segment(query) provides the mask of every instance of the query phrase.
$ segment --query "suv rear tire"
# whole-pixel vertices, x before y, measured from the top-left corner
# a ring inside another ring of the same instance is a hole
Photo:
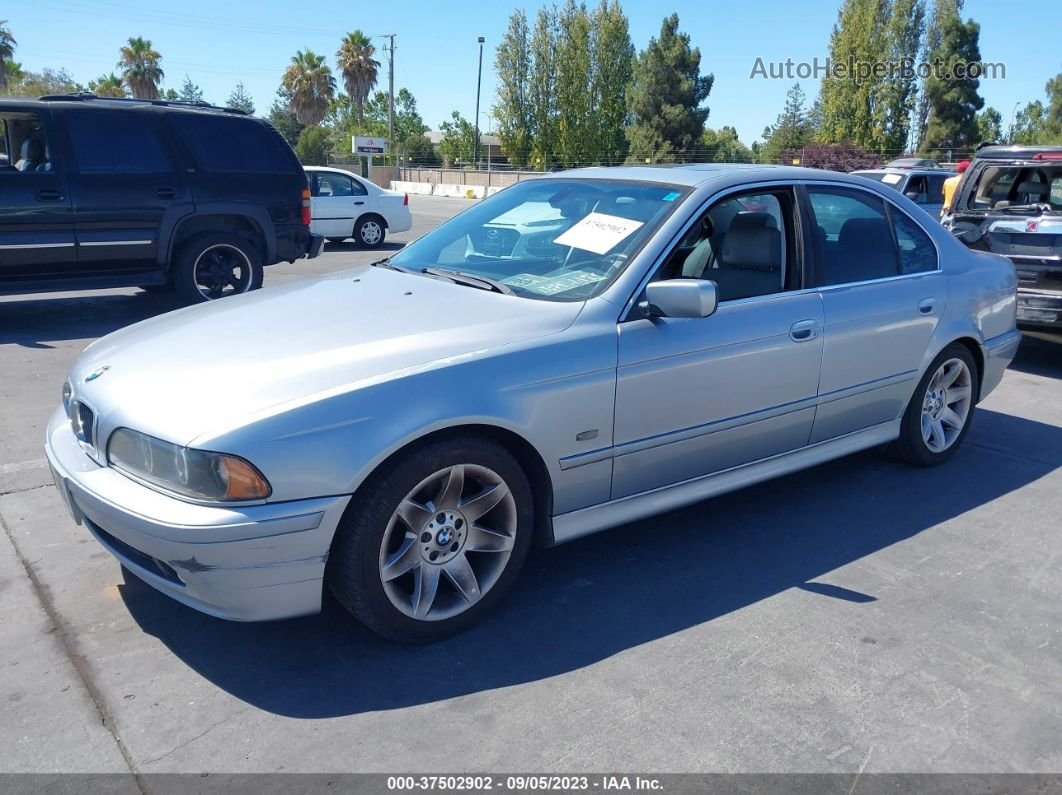
[[[201,303],[251,291],[261,288],[263,280],[263,262],[258,248],[246,239],[225,232],[206,232],[194,236],[181,244],[174,265],[174,286],[180,298],[187,303]]]

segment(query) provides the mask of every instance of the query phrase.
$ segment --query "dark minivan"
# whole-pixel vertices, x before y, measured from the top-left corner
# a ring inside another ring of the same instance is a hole
[[[304,170],[285,140],[268,123],[235,110],[172,102],[97,98],[90,93],[0,101],[0,293],[138,286],[155,290],[174,289],[185,302],[201,302],[260,288],[265,265],[319,255],[323,239],[309,231],[310,198]]]

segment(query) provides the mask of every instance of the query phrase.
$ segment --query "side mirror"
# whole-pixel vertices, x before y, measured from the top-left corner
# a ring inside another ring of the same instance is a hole
[[[648,317],[703,318],[712,315],[716,310],[718,302],[717,286],[714,281],[699,279],[678,278],[648,283],[645,292],[645,300],[640,306]]]

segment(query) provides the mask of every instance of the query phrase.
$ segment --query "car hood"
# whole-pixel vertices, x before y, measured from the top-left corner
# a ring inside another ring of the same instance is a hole
[[[283,406],[346,390],[428,366],[434,366],[562,331],[573,322],[584,304],[540,301],[490,292],[437,279],[368,266],[176,311],[124,328],[91,344],[75,364],[70,379],[76,397],[97,411],[101,431],[123,425],[183,445],[198,437],[233,428]]]

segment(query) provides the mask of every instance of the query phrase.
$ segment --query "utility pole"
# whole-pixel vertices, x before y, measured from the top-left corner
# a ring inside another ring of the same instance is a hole
[[[479,44],[479,63],[477,79],[477,86],[475,116],[475,130],[473,160],[474,168],[479,168],[479,114],[483,53],[483,46],[486,38],[480,35],[477,40]]]
[[[388,52],[389,68],[389,97],[388,130],[388,152],[390,153],[392,161],[392,180],[395,179],[397,158],[394,147],[394,54],[395,46],[394,41],[396,34],[382,34],[382,38],[389,39],[389,45],[384,48]]]

